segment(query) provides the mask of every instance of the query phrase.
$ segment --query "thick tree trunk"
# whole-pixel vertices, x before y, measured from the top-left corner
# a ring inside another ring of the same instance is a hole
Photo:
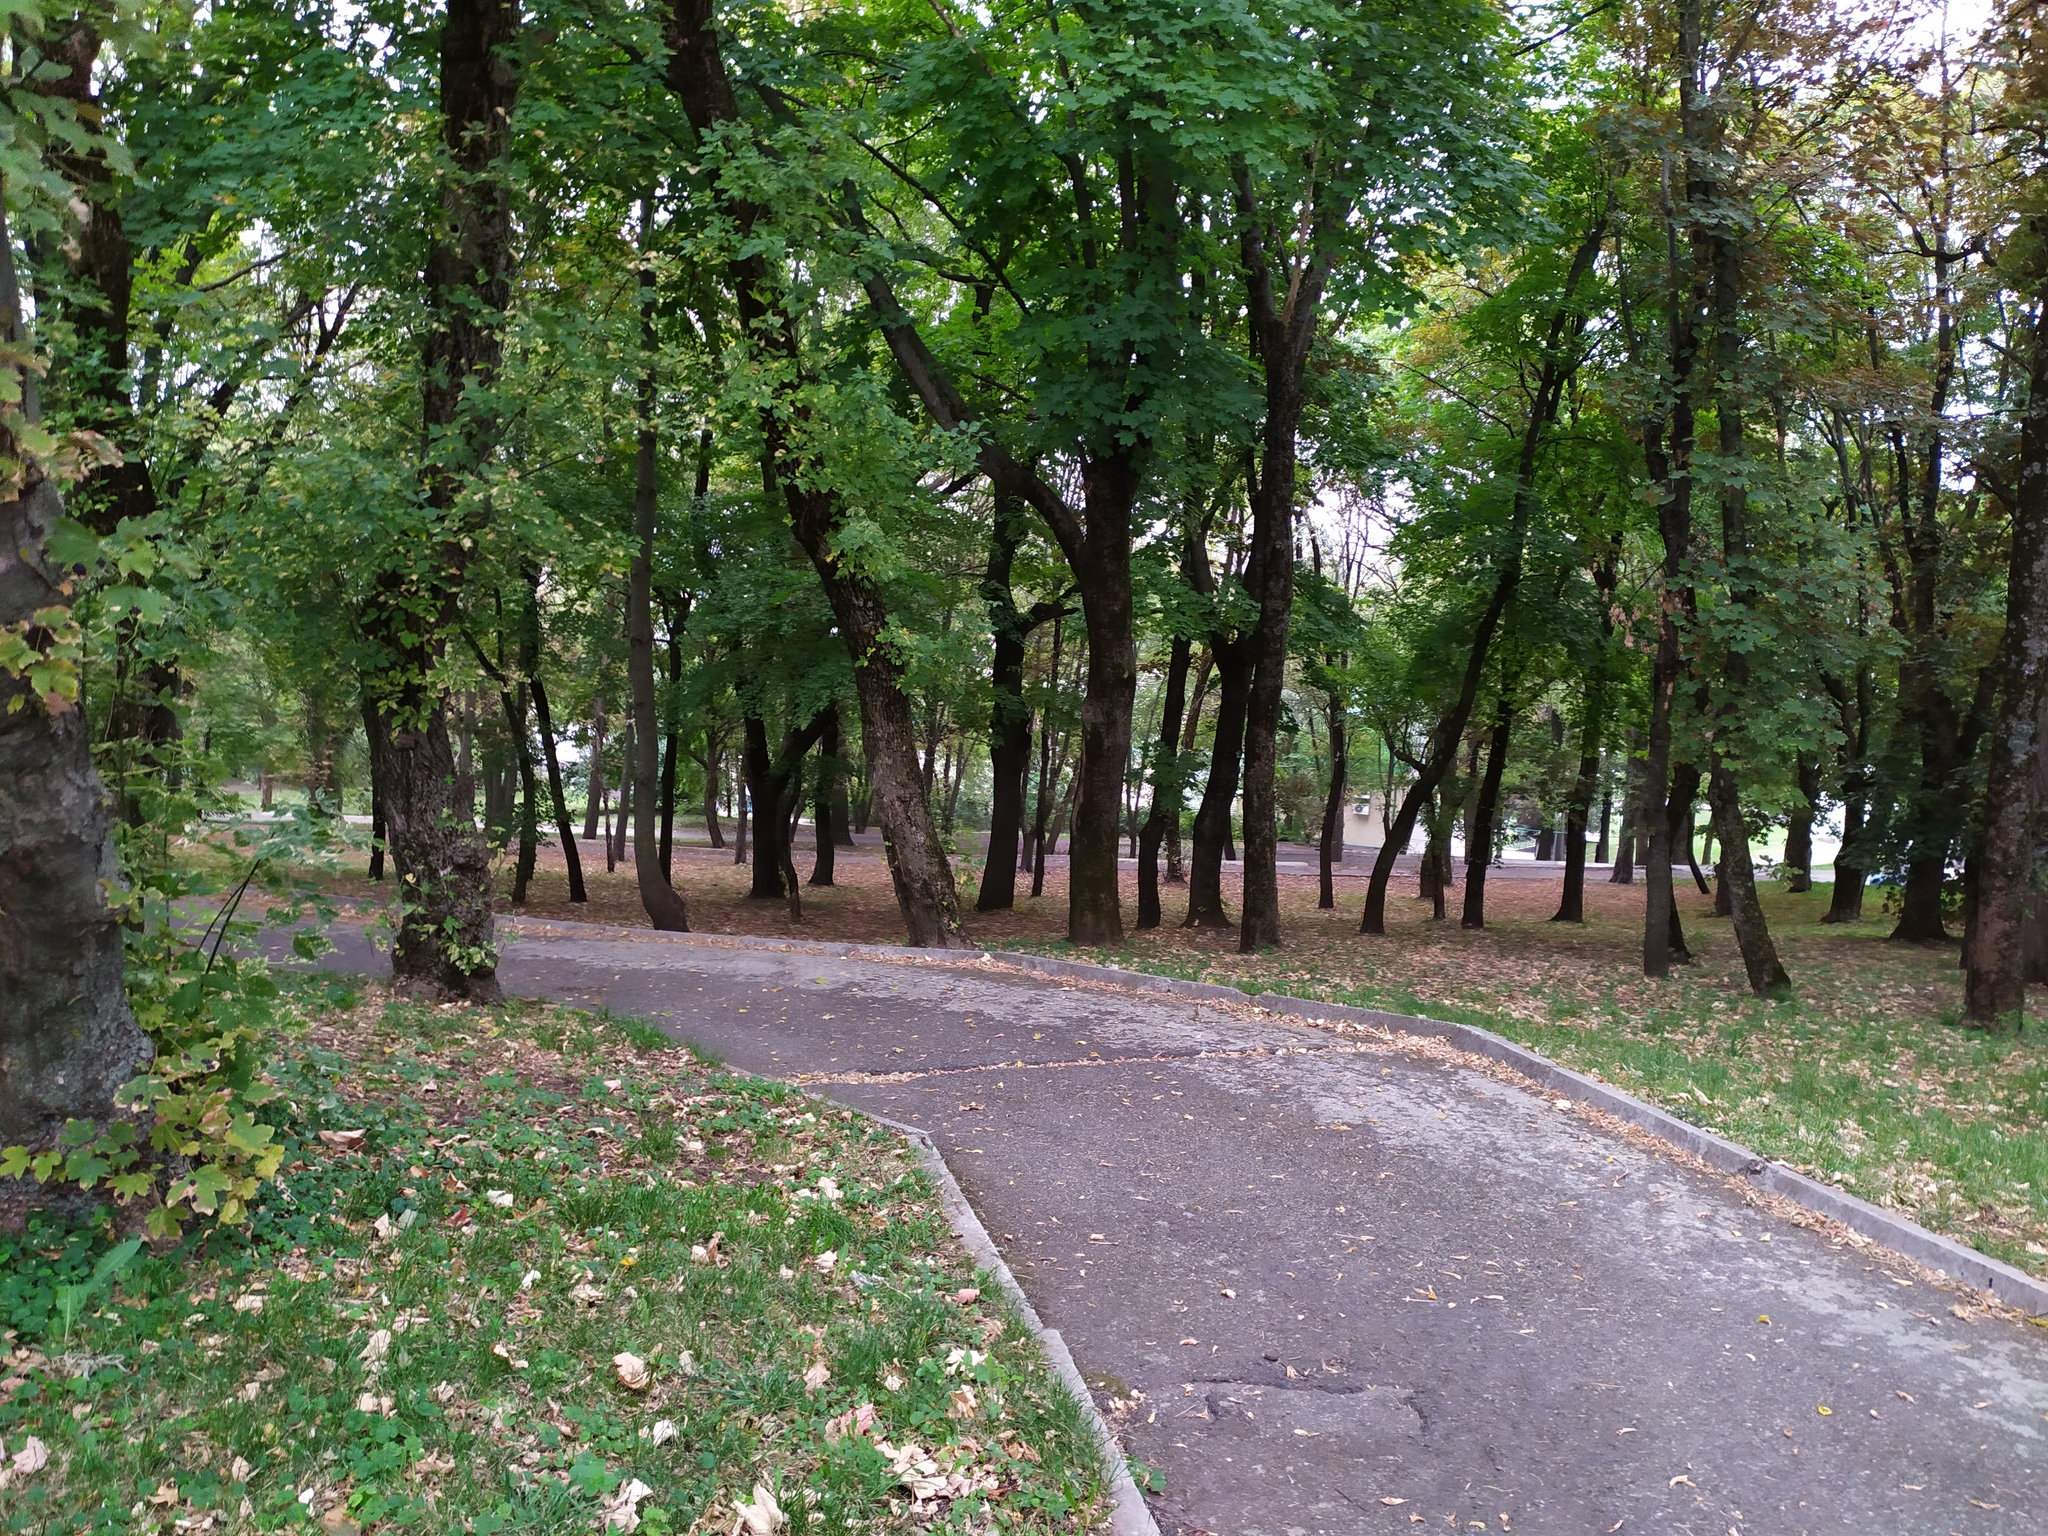
[[[1344,700],[1333,692],[1326,696],[1326,713],[1330,750],[1329,780],[1321,831],[1318,909],[1334,910],[1334,868],[1342,862],[1344,847],[1346,793],[1348,781],[1348,733]]]
[[[1231,811],[1239,785],[1240,761],[1248,699],[1253,684],[1254,656],[1249,637],[1227,638],[1220,634],[1211,639],[1220,679],[1210,765],[1204,793],[1193,824],[1188,907],[1183,927],[1222,928],[1232,926],[1221,891],[1221,868],[1231,836]]]
[[[744,779],[735,788],[736,810],[736,825],[733,863],[743,867],[749,860],[750,797]]]
[[[1947,877],[1947,854],[1940,852],[1908,861],[1905,880],[1901,893],[1900,919],[1888,938],[1897,942],[1928,943],[1951,942],[1953,937],[1946,929],[1943,911],[1943,899]]]
[[[1138,840],[1138,903],[1136,927],[1140,931],[1159,927],[1163,919],[1160,895],[1159,851],[1170,826],[1177,824],[1182,808],[1182,776],[1178,747],[1192,647],[1188,639],[1177,635],[1171,642],[1152,777],[1152,802]]]
[[[54,1147],[68,1120],[104,1121],[114,1116],[114,1095],[153,1055],[124,995],[122,930],[107,900],[118,879],[109,796],[93,764],[89,725],[73,699],[34,696],[23,678],[0,670],[0,1146],[22,1145],[39,1152]],[[48,633],[38,616],[70,610],[71,574],[49,564],[46,545],[65,509],[56,485],[27,459],[18,495],[0,505],[0,631],[14,626],[34,646]],[[0,200],[0,338],[16,350],[28,347],[12,246]],[[0,1181],[0,1224],[19,1226],[19,1213],[29,1205],[70,1204],[46,1189]],[[23,370],[16,397],[30,422],[37,420],[35,379]],[[20,459],[19,445],[0,439],[0,453]]]
[[[406,890],[401,926],[392,948],[394,984],[402,992],[482,1001],[498,1000],[487,844],[453,802],[455,763],[447,726],[447,695],[434,678],[442,634],[455,617],[468,556],[485,514],[463,491],[495,449],[498,423],[488,398],[502,359],[501,325],[510,297],[514,252],[509,193],[504,173],[519,82],[514,51],[521,22],[513,0],[451,0],[441,25],[439,52],[443,147],[449,160],[424,273],[428,322],[423,348],[422,414],[429,457],[422,470],[426,504],[437,520],[427,558],[382,572],[364,626],[377,658],[372,690],[378,714],[373,750],[381,756],[392,852]]]
[[[1741,809],[1737,784],[1731,769],[1717,761],[1710,776],[1710,803],[1721,854],[1722,887],[1729,895],[1732,920],[1751,990],[1762,999],[1788,994],[1791,984],[1768,930],[1756,890],[1747,828]]]
[[[1488,869],[1493,860],[1497,831],[1499,796],[1512,734],[1513,707],[1511,698],[1504,689],[1490,738],[1485,772],[1480,785],[1475,821],[1467,827],[1466,882],[1461,919],[1463,929],[1484,928],[1484,894]]]
[[[1832,870],[1833,879],[1829,909],[1822,919],[1825,924],[1853,923],[1860,920],[1868,871],[1848,862],[1860,842],[1865,829],[1866,803],[1860,792],[1845,795],[1843,814],[1844,836]]]
[[[1602,787],[1596,850],[1593,855],[1593,863],[1602,865],[1610,863],[1611,846],[1610,838],[1613,810],[1613,798],[1611,784]]]

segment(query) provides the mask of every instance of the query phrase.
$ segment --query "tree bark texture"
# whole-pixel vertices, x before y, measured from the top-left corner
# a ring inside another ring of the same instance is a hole
[[[499,998],[486,840],[453,803],[454,761],[447,726],[447,695],[433,677],[445,632],[455,620],[470,545],[485,516],[463,491],[496,446],[499,413],[493,394],[502,357],[502,326],[510,298],[514,251],[509,189],[504,173],[519,82],[515,56],[521,25],[515,0],[450,0],[442,23],[439,52],[443,149],[449,158],[424,274],[428,319],[423,346],[424,487],[437,527],[410,561],[382,572],[365,628],[381,657],[373,687],[392,852],[405,888],[403,917],[392,951],[395,987],[423,995],[495,1002]]]
[[[1741,808],[1737,783],[1731,768],[1716,762],[1710,777],[1709,797],[1721,856],[1722,886],[1729,896],[1730,913],[1752,992],[1762,999],[1783,995],[1790,991],[1790,983],[1766,924],[1757,893],[1749,846],[1749,833]]]
[[[2048,753],[2048,306],[2048,283],[2036,297],[2026,405],[2022,416],[2006,592],[2006,626],[2000,653],[2000,709],[1991,744],[1978,852],[1973,931],[1967,957],[1965,1018],[1976,1027],[2017,1031],[2024,1021],[2029,914],[2041,901],[2041,780]]]
[[[125,998],[122,929],[106,898],[117,877],[110,798],[93,764],[88,723],[74,702],[35,698],[23,678],[0,672],[0,1144],[48,1150],[70,1118],[103,1122],[114,1114],[114,1094],[153,1056]],[[47,542],[64,510],[59,489],[30,461],[12,498],[0,503],[0,626],[22,626],[33,645],[48,628],[37,617],[69,615],[69,576],[47,563]],[[0,325],[11,347],[27,345],[11,239],[0,213]],[[62,1202],[48,1188],[0,1182],[0,1209]],[[22,390],[25,413],[34,419],[32,380]],[[21,450],[9,441],[0,450],[14,458]]]

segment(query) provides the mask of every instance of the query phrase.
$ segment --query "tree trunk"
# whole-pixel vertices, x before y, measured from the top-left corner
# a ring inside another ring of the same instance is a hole
[[[1420,811],[1453,766],[1477,693],[1495,631],[1519,585],[1523,570],[1523,549],[1534,490],[1535,469],[1543,435],[1556,416],[1565,387],[1576,372],[1577,360],[1564,354],[1563,345],[1582,335],[1586,317],[1573,313],[1572,298],[1603,247],[1608,211],[1603,207],[1577,249],[1550,322],[1535,394],[1524,430],[1518,458],[1508,534],[1508,552],[1492,592],[1475,628],[1473,644],[1457,697],[1431,737],[1432,747],[1402,803],[1374,865],[1360,927],[1361,933],[1383,933],[1386,895],[1396,860],[1412,834]]]
[[[537,821],[536,780],[526,725],[525,689],[509,685],[509,679],[499,676],[501,705],[514,754],[519,792],[517,807],[517,845],[512,902],[516,906],[525,904],[537,861]]]
[[[1178,749],[1192,646],[1188,639],[1178,635],[1171,641],[1152,779],[1152,801],[1138,841],[1138,903],[1136,928],[1141,931],[1159,927],[1162,921],[1159,881],[1159,849],[1171,825],[1177,824],[1181,813],[1183,785]]]
[[[643,367],[638,387],[639,423],[634,507],[635,541],[629,567],[626,624],[629,649],[628,668],[633,710],[633,841],[637,889],[652,928],[662,931],[688,932],[686,904],[669,883],[656,825],[657,811],[666,819],[670,802],[659,790],[659,745],[652,614],[652,564],[659,493],[655,361],[658,343],[654,324],[656,287],[653,269],[643,266],[639,274]],[[652,217],[651,202],[641,202],[642,238],[648,237]]]
[[[1334,910],[1334,867],[1342,862],[1344,847],[1346,793],[1348,782],[1348,734],[1344,699],[1332,691],[1326,697],[1326,712],[1330,749],[1329,781],[1321,832],[1318,907],[1322,910]]]
[[[1504,687],[1490,739],[1485,772],[1481,782],[1474,821],[1467,826],[1466,882],[1461,919],[1463,929],[1484,928],[1484,894],[1488,869],[1493,860],[1497,828],[1499,795],[1512,734],[1513,706],[1508,691]]]
[[[736,828],[734,846],[734,865],[745,866],[749,861],[750,796],[743,780],[735,787],[736,813]]]
[[[1610,836],[1613,808],[1612,784],[1603,783],[1598,827],[1597,846],[1592,860],[1596,864],[1609,864],[1611,851]]]
[[[835,835],[834,801],[844,780],[839,761],[842,746],[838,708],[836,704],[828,706],[828,719],[819,741],[819,766],[813,799],[816,848],[813,870],[809,878],[809,885],[829,887],[835,884],[837,839]]]
[[[1221,891],[1221,870],[1231,838],[1231,814],[1239,783],[1240,761],[1248,699],[1253,682],[1254,652],[1248,636],[1227,638],[1220,633],[1212,638],[1212,651],[1217,663],[1220,683],[1210,765],[1204,793],[1194,821],[1190,864],[1189,903],[1182,927],[1221,928],[1232,926]]]
[[[1023,697],[1024,670],[1030,633],[1047,620],[1060,617],[1059,605],[1040,602],[1027,615],[1017,611],[1012,590],[1014,556],[1025,535],[1024,513],[1014,496],[998,492],[982,594],[989,608],[992,642],[989,752],[992,781],[991,820],[984,870],[976,904],[976,911],[1012,910],[1017,876],[1019,868],[1031,741],[1031,712]]]
[[[385,795],[375,750],[368,750],[371,787],[371,845],[367,877],[372,881],[380,881],[384,878],[386,851]],[[375,707],[366,690],[361,697],[361,709],[366,735],[366,746],[373,745],[376,738]]]
[[[1722,888],[1729,896],[1732,920],[1751,989],[1756,996],[1767,999],[1789,993],[1790,983],[1767,927],[1756,890],[1747,827],[1741,809],[1737,784],[1731,769],[1717,761],[1710,776],[1710,802],[1721,853]]]
[[[704,773],[704,793],[703,816],[710,845],[713,849],[722,849],[726,846],[719,818],[719,798],[723,781],[723,743],[707,728],[705,732],[706,752],[701,762]]]
[[[618,810],[612,819],[610,834],[610,862],[615,865],[627,863],[627,846],[633,837],[633,812],[639,803],[639,736],[632,716],[627,714],[627,728],[618,740]],[[627,700],[627,709],[632,709],[631,700]],[[626,688],[633,686],[629,677]]]
[[[1819,762],[1802,752],[1798,755],[1796,768],[1800,802],[1788,819],[1785,862],[1788,892],[1798,894],[1812,889],[1812,833],[1821,792]]]
[[[845,516],[836,491],[820,485],[802,456],[802,433],[791,430],[806,409],[799,389],[807,373],[793,320],[771,302],[779,278],[765,253],[752,251],[729,260],[727,274],[737,301],[741,336],[761,354],[771,377],[783,377],[778,404],[761,411],[764,471],[782,495],[797,542],[810,558],[851,658],[862,716],[862,744],[898,905],[912,945],[945,948],[960,943],[957,898],[950,862],[935,827],[918,769],[911,706],[904,689],[904,661],[886,639],[891,621],[880,585],[852,562],[843,562],[836,540]],[[710,0],[675,0],[665,19],[666,79],[699,135],[742,120],[712,24]],[[745,233],[752,229],[764,211],[717,177],[713,189],[721,210]],[[1126,514],[1123,559],[1125,631],[1129,631],[1129,540]],[[756,840],[767,837],[772,807],[755,806]],[[1111,821],[1110,892],[1114,899],[1115,851]],[[1102,563],[1115,568],[1114,551],[1103,550]],[[1123,714],[1127,748],[1128,697]],[[1115,764],[1120,786],[1122,754]]]
[[[110,799],[93,763],[89,726],[75,699],[52,692],[38,699],[22,676],[0,669],[0,1144],[50,1150],[71,1119],[99,1122],[113,1117],[115,1093],[151,1059],[152,1047],[134,1020],[124,989],[122,930],[107,898],[118,882]],[[22,464],[19,493],[0,506],[0,633],[12,628],[38,649],[70,613],[72,574],[51,564],[45,551],[64,509],[58,487],[2,433],[0,452]],[[28,347],[12,243],[0,199],[0,338],[20,357]],[[72,1204],[49,1189],[0,1180],[0,1222],[16,1228],[27,1205]],[[36,377],[24,368],[14,382],[23,416],[38,421]]]
[[[1583,923],[1587,818],[1600,768],[1600,743],[1605,707],[1603,684],[1597,679],[1588,684],[1579,767],[1567,811],[1564,852],[1565,870],[1560,906],[1552,921]],[[1601,841],[1605,842],[1604,819]]]
[[[606,790],[603,752],[606,740],[606,719],[601,696],[594,696],[587,781],[585,820],[582,837],[595,840],[599,834],[599,819],[604,809]]]
[[[503,175],[519,81],[514,59],[521,21],[511,0],[450,0],[440,29],[441,133],[449,167],[439,186],[440,220],[428,250],[425,277],[428,323],[423,349],[424,501],[436,520],[433,559],[380,573],[364,627],[376,657],[373,694],[379,716],[373,749],[381,753],[393,855],[407,889],[401,926],[392,946],[394,985],[403,992],[491,1003],[499,999],[486,841],[450,803],[455,774],[445,691],[434,679],[445,629],[454,619],[469,555],[486,515],[464,489],[495,448],[499,422],[490,403],[502,356],[501,326],[510,298],[514,251],[509,192]]]
[[[1845,794],[1843,814],[1844,836],[1832,870],[1833,878],[1829,909],[1821,921],[1827,924],[1852,923],[1861,919],[1867,871],[1846,862],[1863,834],[1866,811],[1865,799],[1859,794]]]
[[[538,671],[538,660],[536,656],[531,663],[534,669],[530,674],[531,694],[541,739],[552,814],[566,865],[570,902],[587,903],[587,896],[573,824],[567,806],[555,735],[544,686]]]
[[[1249,568],[1251,594],[1260,606],[1250,645],[1253,674],[1246,705],[1243,814],[1244,850],[1240,952],[1250,954],[1279,944],[1281,932],[1277,868],[1277,756],[1294,582],[1294,531],[1299,425],[1305,402],[1304,378],[1331,261],[1316,239],[1329,233],[1320,216],[1295,251],[1267,249],[1266,211],[1258,206],[1252,177],[1240,171],[1235,198],[1247,315],[1264,378],[1264,417],[1260,428],[1259,471],[1252,493],[1253,522]],[[1276,284],[1275,258],[1282,268]]]
[[[1031,897],[1038,898],[1043,894],[1047,832],[1053,807],[1052,798],[1056,786],[1053,782],[1052,728],[1049,709],[1040,713],[1038,780],[1033,821],[1029,841],[1032,875]],[[1060,682],[1060,664],[1064,619],[1055,617],[1048,677],[1051,690],[1057,690]]]
[[[1900,919],[1889,937],[1892,941],[1920,943],[1951,942],[1953,936],[1946,930],[1942,904],[1947,876],[1947,856],[1945,848],[1938,856],[1933,854],[1909,860],[1901,896]]]
[[[836,709],[822,710],[801,728],[787,731],[778,751],[771,758],[765,722],[756,715],[745,718],[745,757],[753,826],[753,876],[749,899],[785,900],[793,916],[800,915],[799,892],[790,845],[790,830],[801,804],[803,759],[836,719]]]

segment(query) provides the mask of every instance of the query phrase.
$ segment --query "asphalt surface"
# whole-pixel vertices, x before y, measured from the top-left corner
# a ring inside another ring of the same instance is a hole
[[[1040,1314],[1062,1333],[1130,1452],[1164,1481],[1151,1500],[1162,1531],[1264,1536],[1440,1530],[1540,1533],[2016,1533],[2048,1531],[2048,1329],[1951,1311],[1966,1298],[1746,1204],[1741,1193],[1437,1054],[1359,1043],[1239,1010],[1106,991],[969,963],[888,962],[563,926],[525,929],[499,970],[509,991],[632,1013],[728,1062],[927,1129]],[[388,973],[384,960],[345,932],[333,968]]]

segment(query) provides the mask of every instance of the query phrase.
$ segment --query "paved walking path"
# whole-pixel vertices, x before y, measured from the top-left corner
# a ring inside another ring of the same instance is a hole
[[[2048,1531],[2048,1329],[1951,1312],[1961,1298],[1746,1205],[1740,1193],[1427,1050],[1367,1045],[1240,1011],[1109,991],[976,965],[841,958],[615,930],[528,925],[500,968],[509,991],[630,1012],[748,1072],[781,1077],[928,1130],[1038,1310],[1063,1335],[1133,1454],[1164,1477],[1153,1503],[1162,1531],[1271,1536],[1414,1530],[1585,1533],[2015,1533]],[[384,961],[344,933],[337,968],[381,971]]]

